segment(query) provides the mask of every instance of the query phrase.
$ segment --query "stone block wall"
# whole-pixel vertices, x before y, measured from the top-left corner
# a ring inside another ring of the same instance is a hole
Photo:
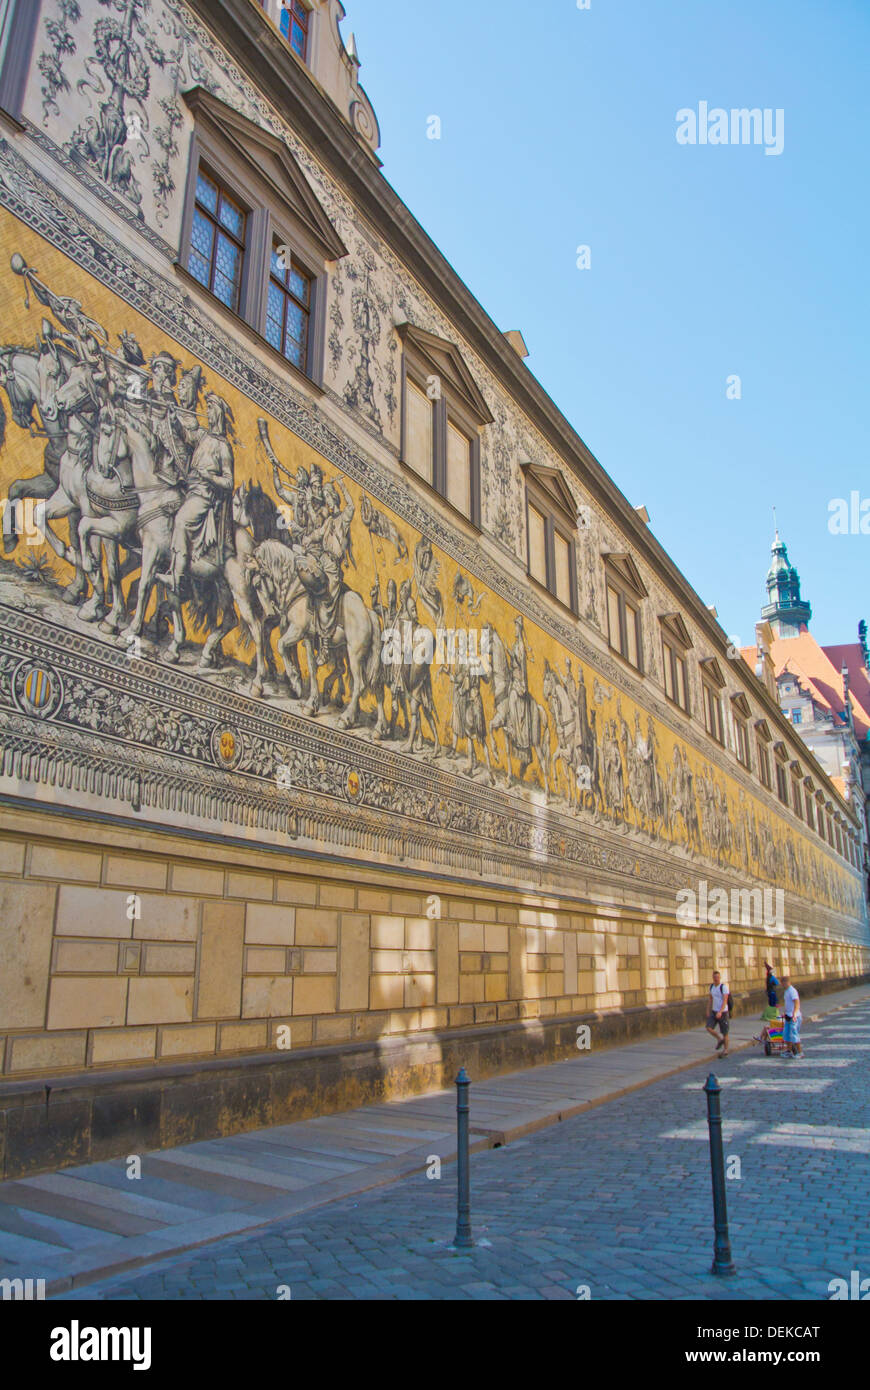
[[[765,955],[804,982],[860,976],[868,970],[867,952],[856,944],[771,936],[746,929],[687,928],[676,924],[673,912],[641,910],[617,901],[590,903],[405,877],[387,869],[358,870],[251,849],[220,847],[168,835],[89,827],[85,823],[5,810],[0,853],[0,1075],[7,1080],[331,1046],[444,1030],[668,1005],[704,997],[713,967],[725,971],[736,995],[760,988]]]

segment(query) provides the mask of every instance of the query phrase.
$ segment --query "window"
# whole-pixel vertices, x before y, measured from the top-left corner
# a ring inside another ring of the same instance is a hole
[[[685,659],[663,638],[663,659],[665,692],[668,698],[685,711],[688,711],[687,676],[687,669]]]
[[[792,803],[795,814],[798,818],[803,819],[803,800],[800,781],[799,774],[795,773],[792,778]]]
[[[608,635],[610,646],[618,652],[636,668],[641,669],[640,657],[641,645],[639,618],[639,610],[624,593],[608,584],[607,589],[608,619]]]
[[[814,806],[811,789],[806,788],[805,795],[806,821],[811,830],[815,830]]]
[[[452,507],[479,528],[480,520],[480,429],[493,421],[484,400],[456,346],[406,322],[397,328],[405,347],[403,362],[402,462],[438,492]]]
[[[472,501],[472,457],[473,447],[471,439],[448,418],[447,431],[447,460],[446,493],[447,500],[466,517],[471,517]]]
[[[557,530],[554,534],[555,568],[554,576],[555,580],[555,596],[568,607],[575,608],[575,601],[573,591],[574,584],[573,577],[573,548],[570,542]]]
[[[409,466],[428,482],[432,482],[433,463],[434,413],[433,402],[409,379],[406,384],[405,405],[405,442],[404,457]]]
[[[702,691],[705,727],[710,736],[724,746],[725,742],[724,717],[722,705],[722,695],[725,685],[725,679],[718,661],[714,658],[703,658],[700,663],[702,678]]]
[[[746,770],[751,770],[751,762],[750,745],[747,721],[751,714],[751,708],[745,694],[739,692],[731,697],[731,708],[733,720],[735,753],[739,762]]]
[[[22,107],[31,63],[35,34],[41,7],[30,0],[0,0],[0,106],[17,122],[22,118]]]
[[[774,751],[776,763],[776,788],[778,797],[781,803],[787,808],[789,807],[789,798],[788,775],[786,766],[787,752],[784,744],[778,742],[774,747]]]
[[[667,698],[687,713],[689,712],[688,679],[686,652],[692,645],[690,635],[680,614],[661,615],[664,688]]]
[[[272,250],[268,292],[265,336],[270,343],[300,370],[306,370],[308,358],[309,327],[312,287],[312,279],[292,255],[288,264],[286,257],[286,246],[280,246],[276,240]]]
[[[197,173],[193,223],[191,231],[188,271],[230,309],[237,311],[239,307],[245,252],[248,214],[220,182],[201,166]]]
[[[183,94],[195,120],[190,179],[183,221],[179,266],[273,349],[287,363],[319,383],[325,346],[325,296],[321,289],[328,265],[348,253],[287,146],[276,136],[258,126],[199,86]]]
[[[751,768],[749,740],[747,727],[744,721],[740,719],[735,719],[736,750],[738,761],[747,769]]]
[[[280,31],[288,40],[291,46],[301,59],[305,60],[307,56],[309,13],[304,4],[299,0],[284,0],[281,10],[280,21]]]
[[[816,826],[817,832],[822,840],[825,840],[825,814],[821,792],[816,797],[817,802],[816,811]]]
[[[724,745],[724,734],[721,696],[709,683],[703,682],[705,725],[708,733],[718,742]]]
[[[632,556],[611,554],[605,557],[608,628],[609,645],[640,672],[644,670],[640,603],[648,595]]]
[[[540,584],[547,585],[547,560],[546,517],[530,503],[528,509],[528,534],[529,572]]]
[[[802,722],[802,711],[799,709],[792,709],[792,723],[799,726]]]
[[[528,463],[523,465],[526,487],[528,554],[528,574],[573,612],[577,612],[576,558],[574,547],[576,524],[576,506],[573,496],[558,470],[544,466]]]
[[[759,772],[761,782],[766,789],[771,790],[772,786],[771,777],[769,752],[766,744],[759,736],[756,741],[756,747],[758,756]]]

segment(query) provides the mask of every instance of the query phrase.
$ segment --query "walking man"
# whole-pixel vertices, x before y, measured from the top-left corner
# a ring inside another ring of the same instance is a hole
[[[728,1055],[728,1037],[729,1025],[728,1002],[729,991],[728,984],[722,980],[720,972],[714,970],[710,990],[710,1008],[707,1019],[706,1031],[717,1040],[716,1051],[721,1050],[723,1057]],[[717,1025],[720,1031],[716,1033]]]
[[[803,1057],[802,1046],[800,1041],[801,1021],[801,1009],[799,993],[791,983],[789,974],[784,974],[783,979],[784,993],[783,1002],[784,1024],[784,1037],[785,1049],[783,1053],[783,1057]]]

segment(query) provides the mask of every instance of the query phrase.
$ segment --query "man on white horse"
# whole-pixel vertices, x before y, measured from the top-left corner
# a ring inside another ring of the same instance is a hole
[[[185,500],[175,517],[171,547],[172,562],[170,572],[156,576],[178,595],[189,564],[207,554],[219,568],[232,550],[229,526],[229,515],[234,487],[234,453],[229,435],[234,438],[232,410],[226,401],[214,393],[207,396],[208,429],[202,431],[191,460],[189,486]]]

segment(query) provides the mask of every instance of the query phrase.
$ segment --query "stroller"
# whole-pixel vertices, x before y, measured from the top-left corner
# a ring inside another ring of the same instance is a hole
[[[763,1025],[760,1035],[753,1037],[753,1041],[763,1045],[765,1056],[781,1054],[786,1050],[786,1044],[784,1038],[784,1019],[773,1007],[764,1010]]]

